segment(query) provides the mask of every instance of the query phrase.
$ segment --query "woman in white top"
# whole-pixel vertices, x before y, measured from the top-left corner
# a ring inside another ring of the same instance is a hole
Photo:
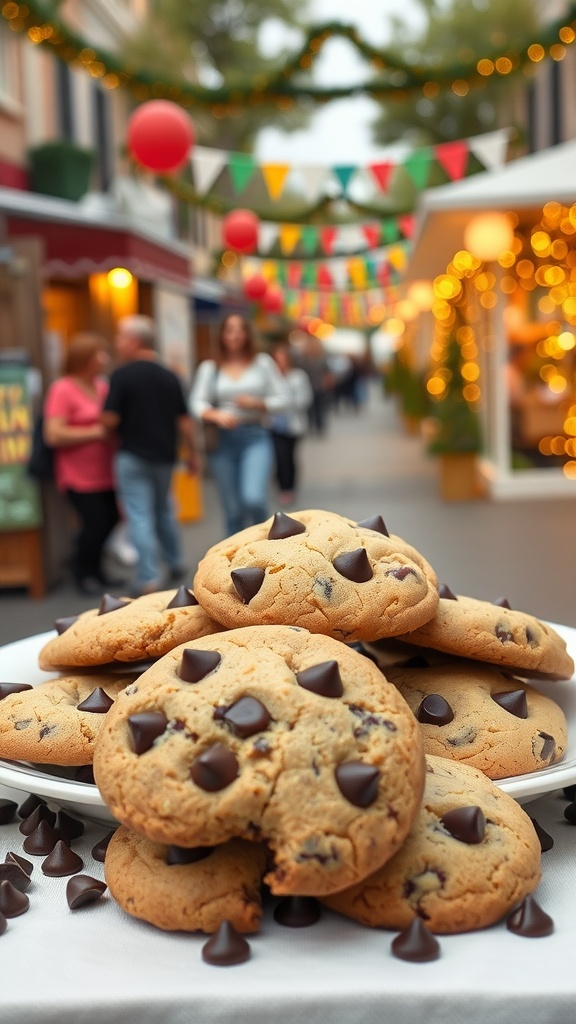
[[[216,360],[204,360],[197,369],[190,397],[190,410],[195,419],[217,426],[219,438],[215,450],[206,453],[224,512],[228,536],[247,526],[263,521],[268,517],[268,489],[274,456],[270,435],[263,422],[265,415],[283,410],[288,400],[282,377],[270,355],[256,351],[251,325],[239,314],[229,314],[222,323],[219,340],[219,352]]]
[[[308,431],[308,411],[313,401],[313,392],[309,377],[305,370],[294,366],[289,345],[280,343],[273,352],[274,359],[282,375],[289,397],[289,404],[284,412],[273,415],[270,424],[276,457],[276,473],[279,490],[279,504],[285,506],[294,502],[297,480],[296,450],[299,439]]]

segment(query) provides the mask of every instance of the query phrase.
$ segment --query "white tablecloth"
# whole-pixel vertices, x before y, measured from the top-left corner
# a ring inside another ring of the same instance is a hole
[[[6,1024],[212,1024],[434,1024],[569,1024],[576,1021],[576,829],[563,819],[566,801],[557,792],[529,804],[527,809],[555,839],[554,848],[543,855],[543,879],[535,896],[557,925],[553,936],[531,940],[514,935],[503,924],[482,932],[440,938],[442,957],[432,963],[412,964],[395,959],[390,953],[391,932],[366,929],[325,910],[321,921],[311,928],[292,930],[276,924],[268,907],[260,934],[250,938],[252,956],[249,962],[229,968],[210,967],[200,959],[205,936],[165,933],[125,915],[107,894],[95,903],[70,912],[65,895],[68,878],[46,878],[41,871],[42,857],[35,857],[29,911],[8,921],[8,929],[0,939],[0,1021]],[[84,860],[84,873],[103,879],[103,865],[93,860],[90,850],[107,831],[103,825],[88,822],[85,836],[73,844]],[[22,854],[23,835],[18,831],[18,823],[0,827],[0,861],[9,850]],[[22,802],[23,794],[0,788],[0,795]]]

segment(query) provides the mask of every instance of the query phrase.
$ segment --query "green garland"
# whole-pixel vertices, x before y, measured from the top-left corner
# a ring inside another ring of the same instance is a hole
[[[472,61],[447,65],[425,64],[415,66],[403,61],[387,49],[377,49],[360,37],[356,27],[335,22],[310,26],[302,47],[275,72],[230,85],[208,88],[181,80],[163,81],[141,69],[125,67],[119,57],[105,50],[91,45],[62,22],[57,15],[58,3],[45,0],[28,0],[28,3],[7,2],[2,5],[2,15],[14,31],[26,32],[33,43],[50,47],[57,56],[67,63],[83,67],[108,88],[128,88],[139,102],[152,98],[167,98],[187,107],[207,107],[220,116],[226,116],[248,106],[274,104],[285,111],[304,98],[319,104],[359,94],[368,95],[377,100],[400,99],[415,91],[451,89],[458,95],[464,95],[471,86],[480,86],[492,74],[516,73],[532,66],[548,55],[561,60],[567,46],[575,41],[576,3],[572,3],[566,15],[543,28],[540,39],[530,41],[517,53],[499,49]],[[310,69],[326,41],[334,37],[346,38],[378,71],[378,76],[356,86],[324,87],[302,84],[297,78]],[[507,63],[498,67],[499,60]]]

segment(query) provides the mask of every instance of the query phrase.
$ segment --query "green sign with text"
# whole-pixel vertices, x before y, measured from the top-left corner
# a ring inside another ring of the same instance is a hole
[[[28,370],[25,365],[0,361],[0,532],[39,528],[42,519],[40,498],[37,484],[27,475],[27,466],[30,455],[32,432],[32,412],[27,381]]]

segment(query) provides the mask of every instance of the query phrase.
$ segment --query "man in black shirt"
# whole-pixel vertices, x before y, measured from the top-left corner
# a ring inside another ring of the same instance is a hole
[[[155,336],[153,321],[148,317],[137,315],[122,318],[117,325],[116,348],[121,364],[112,374],[102,419],[106,427],[117,432],[120,447],[114,460],[118,495],[128,521],[132,542],[137,551],[136,585],[138,594],[148,593],[159,588],[162,582],[158,559],[158,547],[168,567],[170,582],[176,582],[184,573],[179,532],[174,517],[170,494],[172,472],[181,447],[191,472],[198,472],[192,421],[188,413],[182,387],[176,375],[160,364],[154,348]]]

